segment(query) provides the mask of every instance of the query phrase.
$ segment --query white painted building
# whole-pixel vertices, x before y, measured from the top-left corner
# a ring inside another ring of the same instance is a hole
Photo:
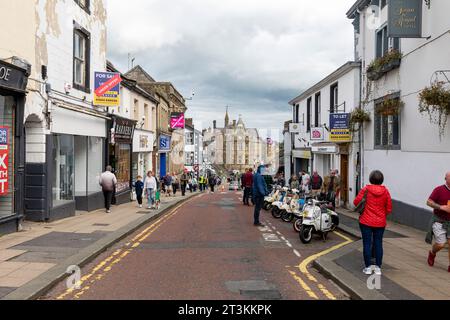
[[[203,137],[202,132],[196,129],[191,119],[186,119],[185,134],[185,168],[192,172],[195,168],[195,164],[199,166],[199,171],[203,161]]]
[[[355,28],[355,60],[362,62],[361,92],[363,99],[368,101],[365,107],[371,114],[373,120],[364,126],[363,135],[364,139],[362,171],[363,175],[363,184],[367,184],[370,172],[375,169],[381,170],[385,175],[385,184],[389,189],[394,200],[394,210],[393,219],[399,222],[422,229],[427,228],[430,212],[425,203],[435,186],[443,184],[445,172],[450,171],[450,127],[446,127],[444,136],[440,139],[437,125],[430,123],[429,116],[418,113],[419,94],[425,87],[430,86],[430,79],[444,81],[449,89],[450,67],[450,1],[444,0],[421,1],[422,13],[422,38],[388,38],[386,34],[390,2],[383,1],[357,0],[347,14],[348,18],[353,20]],[[385,55],[388,49],[398,49],[403,55],[400,66],[383,74],[378,80],[368,81],[367,67],[376,57]],[[398,116],[380,116],[374,111],[388,94],[405,102]],[[436,73],[441,70],[448,72]]]
[[[355,197],[355,193],[358,189],[357,185],[358,137],[349,137],[337,142],[330,135],[330,114],[341,116],[349,113],[355,108],[359,106],[359,90],[360,64],[356,62],[348,62],[291,101],[290,104],[293,108],[293,120],[290,126],[291,139],[285,139],[285,141],[291,140],[292,158],[288,163],[292,163],[291,175],[296,174],[303,170],[309,173],[316,171],[323,177],[328,176],[331,170],[337,169],[341,176],[341,198],[344,203],[352,202]],[[290,176],[286,176],[288,181]]]

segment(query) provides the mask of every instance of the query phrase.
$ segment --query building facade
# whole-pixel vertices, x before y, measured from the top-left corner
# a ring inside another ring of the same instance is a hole
[[[185,134],[185,168],[191,172],[199,172],[201,166],[203,162],[203,137],[202,132],[195,128],[193,122],[193,118],[189,119],[186,119]]]
[[[403,2],[404,6],[419,4],[417,8],[402,11],[414,15],[410,21],[414,21],[413,25],[408,25],[408,29],[414,28],[418,30],[422,38],[407,38],[400,34],[394,38],[389,38],[388,21],[389,10],[394,16],[398,8],[391,7],[392,2],[380,1],[358,0],[346,14],[355,27],[355,52],[356,60],[362,63],[361,94],[365,109],[370,112],[372,120],[364,125],[363,130],[362,184],[367,184],[370,172],[375,169],[381,170],[385,175],[385,184],[389,189],[394,201],[393,220],[421,229],[427,228],[431,212],[426,206],[426,202],[433,189],[438,185],[442,185],[445,173],[449,171],[450,155],[450,130],[448,126],[443,129],[443,135],[439,136],[439,127],[430,121],[428,114],[420,114],[419,109],[419,95],[422,90],[437,82],[441,82],[446,90],[450,89],[450,21],[447,15],[450,10],[450,2],[444,0]],[[389,58],[391,62],[374,73],[373,61],[382,62]],[[415,25],[421,20],[423,24]]]
[[[332,119],[337,118],[348,119],[351,112],[360,105],[359,94],[360,64],[356,62],[348,62],[307,90],[290,102],[293,109],[293,120],[290,124],[292,157],[292,174],[297,174],[302,170],[311,173],[316,170],[322,177],[329,175],[330,170],[338,169],[341,179],[341,200],[345,203],[352,202],[359,190],[357,176],[359,145],[358,136],[346,135],[342,138],[334,134],[333,130]]]

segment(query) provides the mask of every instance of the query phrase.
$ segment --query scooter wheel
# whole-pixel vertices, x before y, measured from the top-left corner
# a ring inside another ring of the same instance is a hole
[[[293,224],[293,227],[295,231],[299,233],[301,229],[303,221],[302,219],[296,219]]]
[[[290,213],[285,210],[283,210],[282,213],[281,219],[285,222],[290,223],[288,222],[292,222],[293,218],[294,218],[292,214],[293,213]]]
[[[303,244],[308,244],[311,242],[312,238],[312,227],[310,226],[306,226],[302,225],[299,236],[300,236],[300,239]]]
[[[273,207],[271,211],[272,212],[272,216],[277,219],[279,219],[281,216],[281,212],[280,212],[281,210],[277,207]]]

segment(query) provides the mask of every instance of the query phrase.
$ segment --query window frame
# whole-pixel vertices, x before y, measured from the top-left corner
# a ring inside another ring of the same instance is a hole
[[[87,5],[82,5],[81,2],[81,0],[74,0],[77,5],[82,9],[89,14],[91,14],[90,7],[91,1],[89,0],[85,0],[86,4]]]
[[[90,33],[85,29],[79,25],[74,21],[73,40],[73,57],[72,61],[73,75],[73,87],[74,89],[82,91],[86,93],[91,93],[90,86],[90,65],[91,39]],[[85,70],[84,78],[85,84],[84,86],[79,84],[75,82],[76,74],[75,61],[78,59],[75,54],[76,54],[75,50],[76,46],[76,36],[82,36],[85,40],[84,56],[85,60]]]
[[[320,127],[321,110],[322,102],[321,96],[321,92],[319,92],[315,94],[315,107],[314,114],[315,112],[314,119],[315,128]]]
[[[311,132],[312,114],[312,97],[309,97],[307,100],[307,133]]]
[[[375,58],[379,58],[384,57],[385,54],[394,49],[399,51],[400,53],[401,49],[400,40],[399,38],[395,38],[387,37],[387,31],[388,27],[387,22],[380,27],[380,28],[375,31]],[[381,43],[383,47],[379,48],[379,47],[379,43]],[[379,38],[380,33],[381,35],[381,41]]]
[[[402,140],[401,130],[401,126],[402,112],[400,111],[398,115],[394,116],[388,116],[378,115],[376,111],[378,106],[384,99],[384,97],[374,100],[374,137],[373,141],[375,150],[401,150]],[[390,138],[389,131],[393,131],[395,126],[395,118],[397,119],[398,133],[398,144],[390,144]],[[383,122],[386,122],[386,128],[388,132],[384,138],[383,130]],[[391,95],[394,99],[400,99],[400,92]],[[381,126],[378,134],[377,129],[380,124]],[[383,139],[386,139],[386,143],[384,143]]]
[[[336,109],[335,109],[338,105],[338,100],[339,88],[338,81],[330,86],[330,114],[332,114],[336,112]],[[335,92],[336,91],[338,92]]]

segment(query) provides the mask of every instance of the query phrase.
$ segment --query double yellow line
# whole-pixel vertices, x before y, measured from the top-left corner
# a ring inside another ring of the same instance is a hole
[[[165,214],[133,238],[130,242],[126,243],[124,247],[116,250],[115,252],[99,263],[94,267],[90,273],[82,277],[75,285],[81,289],[69,288],[55,299],[61,300],[74,293],[73,299],[78,299],[89,290],[94,283],[105,277],[106,273],[112,270],[113,266],[120,262],[135,249],[141,245],[141,243],[157,230],[166,222],[177,214],[179,208],[192,200],[191,199],[177,206],[167,214]]]

